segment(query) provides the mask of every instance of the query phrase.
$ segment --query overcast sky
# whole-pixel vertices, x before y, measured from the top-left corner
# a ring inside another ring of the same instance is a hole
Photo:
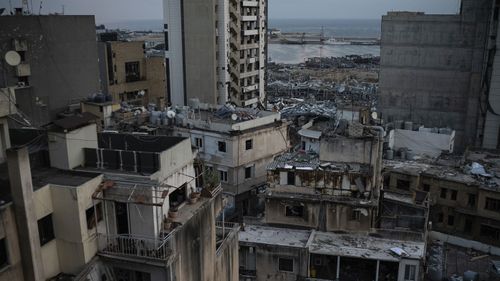
[[[269,13],[271,18],[310,18],[333,19],[377,19],[388,11],[423,11],[429,13],[457,13],[460,0],[269,0]],[[65,14],[92,14],[96,16],[97,23],[120,21],[151,19],[161,19],[163,15],[162,10],[162,0],[43,0],[42,13],[61,12],[64,4]],[[28,0],[28,3],[33,3],[33,10],[37,15],[40,5],[40,0]],[[9,8],[9,0],[0,0],[0,7]],[[22,0],[10,0],[17,7]]]

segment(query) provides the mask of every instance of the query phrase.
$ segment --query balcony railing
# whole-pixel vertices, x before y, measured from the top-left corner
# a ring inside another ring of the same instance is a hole
[[[216,229],[217,243],[217,247],[216,251],[217,255],[220,255],[224,246],[226,241],[232,237],[232,235],[233,235],[239,231],[239,224],[235,223],[228,222],[216,221]]]
[[[117,255],[135,258],[146,258],[158,260],[165,260],[168,258],[172,251],[169,244],[172,233],[169,234],[169,235],[162,239],[149,238],[130,235],[110,235],[100,234],[98,235],[99,241],[99,249],[101,253],[113,255]]]

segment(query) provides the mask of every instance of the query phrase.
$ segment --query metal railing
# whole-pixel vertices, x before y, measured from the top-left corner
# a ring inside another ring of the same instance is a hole
[[[169,235],[162,239],[149,238],[130,235],[112,235],[98,234],[99,248],[100,252],[107,254],[139,258],[147,258],[159,260],[165,260],[168,258],[172,251],[169,244],[172,232]]]
[[[223,247],[228,239],[235,233],[239,230],[239,224],[237,223],[228,222],[216,221],[216,225],[217,247],[216,252],[219,256],[222,251]]]

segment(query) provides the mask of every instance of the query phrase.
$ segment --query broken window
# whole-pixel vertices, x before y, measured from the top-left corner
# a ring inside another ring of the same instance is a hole
[[[290,217],[303,217],[304,215],[304,206],[286,206],[286,209],[285,216]]]
[[[219,170],[219,178],[221,182],[227,182],[228,180],[228,173],[227,171]]]
[[[301,148],[302,150],[306,150],[306,143],[307,142],[303,141],[301,143]]]
[[[103,217],[102,210],[102,202],[99,202],[99,203],[95,205],[95,209],[94,211],[94,206],[92,206],[86,210],[87,229],[92,229],[96,226],[98,222],[102,221]],[[97,218],[97,222],[96,224],[96,220]]]
[[[410,189],[410,181],[406,180],[402,180],[398,179],[397,182],[396,188],[399,189],[409,191]]]
[[[55,239],[54,228],[53,230],[52,214],[50,214],[40,219],[37,224],[38,224],[39,237],[41,246],[42,246]]]
[[[202,148],[203,146],[203,142],[202,138],[195,137],[195,146],[199,148]]]
[[[416,265],[405,265],[404,281],[415,281],[416,279]]]
[[[456,202],[457,198],[457,194],[458,194],[457,190],[451,190],[451,200],[455,200]]]
[[[223,141],[219,141],[218,144],[218,151],[222,152],[226,152],[226,142]]]
[[[428,192],[430,191],[430,185],[428,184],[423,184],[423,191]]]
[[[447,189],[445,188],[441,188],[440,197],[444,199],[446,199]]]
[[[476,201],[476,195],[474,194],[468,194],[468,204],[466,204],[470,207],[475,207]]]
[[[480,235],[486,238],[494,239],[495,240],[499,240],[500,238],[500,228],[493,227],[489,225],[481,225],[480,231]]]
[[[464,233],[469,234],[471,234],[472,228],[472,220],[468,218],[466,220],[465,218],[464,229]]]
[[[279,258],[279,271],[291,272],[295,271],[293,269],[293,259],[289,258]]]
[[[488,210],[493,211],[500,212],[500,200],[496,199],[490,198],[487,197],[485,203],[485,209]]]
[[[448,224],[449,226],[453,226],[454,224],[454,216],[452,215],[448,215]]]
[[[6,238],[2,238],[1,240],[0,238],[0,270],[8,266],[9,264],[8,254],[7,249],[7,243]]]
[[[254,166],[248,166],[250,167],[246,167],[245,170],[245,179],[249,179],[252,178],[253,174]]]
[[[288,172],[287,175],[287,184],[290,185],[295,185],[295,173],[293,172]]]
[[[137,61],[135,62],[126,62],[125,64],[125,68],[126,82],[132,82],[139,81],[140,79],[140,75],[139,62]]]
[[[350,220],[353,221],[360,221],[361,217],[361,211],[359,210],[353,209],[352,211],[351,209]]]
[[[250,140],[246,140],[245,143],[245,149],[247,150],[251,150],[253,147],[253,141],[251,138]]]

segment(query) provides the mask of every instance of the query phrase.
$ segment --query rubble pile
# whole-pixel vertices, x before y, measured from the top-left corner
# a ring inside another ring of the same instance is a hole
[[[334,119],[337,113],[337,109],[334,103],[329,101],[324,102],[320,102],[312,103],[304,102],[300,103],[287,107],[286,107],[281,110],[281,114],[283,118],[293,118],[302,116],[317,117],[324,117]]]

